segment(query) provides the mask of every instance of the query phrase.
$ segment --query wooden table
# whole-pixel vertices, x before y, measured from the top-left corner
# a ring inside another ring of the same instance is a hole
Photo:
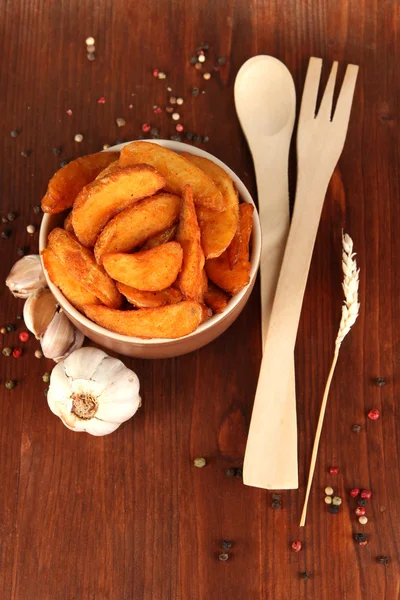
[[[240,477],[228,478],[225,469],[241,466],[261,355],[258,286],[237,322],[219,340],[193,354],[168,361],[124,360],[140,375],[144,404],[137,416],[109,437],[98,438],[70,433],[47,407],[42,376],[54,363],[33,358],[38,342],[29,340],[20,359],[1,357],[0,483],[0,596],[2,600],[281,600],[392,599],[399,598],[400,518],[399,358],[400,320],[400,214],[398,117],[400,108],[400,12],[397,0],[373,1],[224,0],[162,0],[136,3],[114,0],[51,2],[16,0],[2,3],[0,36],[2,140],[1,215],[14,210],[19,218],[1,229],[11,229],[11,238],[2,240],[1,276],[4,281],[20,246],[37,253],[38,235],[28,236],[25,226],[41,224],[33,210],[60,161],[99,150],[106,143],[137,138],[145,121],[158,128],[162,138],[175,134],[174,123],[168,114],[154,115],[153,105],[166,106],[168,86],[186,101],[179,109],[185,128],[210,140],[202,146],[229,164],[254,193],[255,187],[250,157],[234,112],[233,82],[240,65],[253,54],[269,53],[283,60],[292,72],[300,98],[309,55],[322,56],[327,71],[332,59],[361,65],[347,142],[326,199],[305,296],[296,352],[299,437],[300,491],[282,492],[282,510],[272,510],[272,493],[243,486]],[[353,237],[361,271],[361,315],[343,347],[331,391],[306,528],[298,527],[319,405],[332,354],[341,306],[340,238],[342,227]],[[16,319],[24,303],[1,289],[1,323],[16,323],[18,332],[3,336],[2,345],[15,347],[24,324]],[[369,488],[374,492],[366,510],[370,521],[364,528],[358,524],[348,490],[354,486]],[[211,70],[209,82],[188,62],[202,41],[210,45],[203,71]],[[331,484],[344,501],[339,515],[328,514],[324,502],[324,487]],[[234,542],[227,563],[217,560],[223,538]],[[88,61],[84,41],[89,34],[96,38],[96,59]],[[367,532],[369,545],[357,546],[353,534]],[[202,470],[193,467],[195,456],[206,456],[207,466]],[[382,412],[378,422],[365,417],[373,406]],[[296,554],[290,548],[292,540],[302,540],[304,549]],[[154,67],[166,72],[167,80],[152,78]],[[13,377],[19,385],[7,391],[3,383]],[[213,70],[218,58],[225,55],[227,65]],[[339,465],[339,476],[328,475],[328,467]],[[386,386],[376,387],[374,378],[385,377]],[[378,564],[381,554],[390,557],[389,565]],[[362,425],[361,434],[351,432],[354,422]],[[117,128],[117,117],[126,119],[126,126]],[[73,142],[77,132],[85,136],[82,143]],[[193,85],[202,91],[197,98],[191,95]],[[14,140],[9,134],[14,128],[22,133]],[[299,576],[304,571],[311,573],[308,582]]]

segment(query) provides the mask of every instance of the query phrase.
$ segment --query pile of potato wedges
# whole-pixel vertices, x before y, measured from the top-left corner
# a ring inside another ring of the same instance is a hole
[[[178,154],[157,144],[140,141],[125,145],[120,153],[102,152],[78,158],[55,173],[42,200],[42,211],[52,214],[68,211],[63,227],[54,228],[48,238],[47,246],[42,252],[43,262],[50,279],[73,305],[95,323],[120,334],[146,339],[157,338],[179,338],[192,332],[211,315],[225,310],[231,297],[248,284],[250,279],[250,244],[253,216],[253,205],[239,202],[238,193],[229,175],[213,161],[187,153]]]

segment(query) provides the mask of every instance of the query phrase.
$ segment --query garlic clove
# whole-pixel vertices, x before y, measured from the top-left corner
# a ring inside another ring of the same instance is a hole
[[[139,395],[139,382],[138,377],[121,363],[123,368],[117,373],[115,373],[115,378],[110,380],[99,397],[99,406],[96,415],[99,418],[111,422],[124,422],[134,415],[141,404],[141,399]],[[101,371],[95,373],[91,378],[95,381],[100,381],[103,376],[102,368],[107,359],[105,359],[102,364]]]
[[[76,350],[80,349],[84,342],[85,338],[85,336],[81,331],[74,327],[74,340],[72,344],[67,350],[64,354],[63,356],[55,357],[53,360],[58,363],[59,362],[66,359],[66,358]]]
[[[92,435],[97,436],[102,436],[107,435],[115,431],[119,427],[121,423],[117,423],[105,422],[95,417],[87,421],[76,419],[73,427],[68,427],[72,430],[78,432],[86,432]],[[68,426],[62,418],[65,425]]]
[[[47,287],[47,283],[43,271],[40,256],[38,255],[28,255],[17,261],[13,266],[6,280],[6,285],[15,297],[26,298],[31,294],[40,288]]]
[[[61,357],[66,354],[68,350],[73,344],[75,339],[74,332],[74,328],[72,324],[68,319],[63,311],[59,310],[55,314],[44,334],[40,337],[41,346],[44,356],[48,358],[55,359]]]
[[[91,379],[93,374],[101,363],[108,355],[103,351],[97,348],[89,347],[81,349],[79,353],[75,352],[66,359],[64,363],[67,375],[76,379],[84,379],[88,380]]]
[[[72,380],[67,376],[63,363],[59,363],[52,370],[50,378],[50,383],[47,395],[47,399],[50,410],[56,415],[59,416],[60,408],[64,409],[66,412],[70,412],[72,403],[70,398],[72,391]]]
[[[42,288],[30,295],[25,302],[23,310],[23,316],[26,327],[30,331],[35,335],[36,339],[39,339],[43,335],[54,316],[57,309],[57,303],[53,295],[48,288]]]

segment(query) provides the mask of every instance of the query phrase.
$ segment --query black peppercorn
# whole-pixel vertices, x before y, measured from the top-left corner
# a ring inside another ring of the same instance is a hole
[[[193,139],[194,134],[191,132],[186,132],[185,136],[188,141],[189,139],[189,141]]]
[[[226,57],[222,56],[218,58],[218,61],[217,61],[220,66],[221,64],[221,66],[226,64]]]
[[[363,498],[362,498],[357,501],[358,506],[365,507],[367,506],[367,500]]]
[[[386,384],[386,380],[384,378],[380,377],[379,377],[375,379],[375,383],[378,387],[382,387]]]
[[[209,142],[209,138],[208,136],[204,136],[202,140],[204,142],[202,143],[207,143]]]
[[[23,315],[24,314],[21,313],[17,314],[16,318],[19,320],[22,320],[23,319]]]
[[[19,257],[23,257],[25,255],[25,251],[24,248],[20,247],[17,250],[17,254]]]
[[[61,148],[59,147],[54,147],[52,150],[54,155],[56,156],[60,155],[61,151]]]
[[[367,536],[365,534],[361,533],[358,533],[354,535],[354,538],[356,542],[365,542],[367,540]]]
[[[9,238],[11,234],[11,230],[8,229],[3,231],[2,230],[1,234],[0,234],[3,239],[7,239]]]
[[[17,215],[13,212],[8,212],[7,215],[7,220],[11,222],[15,220]]]
[[[389,562],[389,557],[387,556],[382,556],[378,557],[378,562],[381,564],[388,564]]]
[[[309,580],[310,578],[310,574],[306,571],[300,573],[300,577],[304,580]]]
[[[232,542],[228,540],[223,540],[221,545],[224,550],[229,550],[232,546]]]
[[[281,509],[282,507],[282,506],[281,502],[277,500],[273,500],[272,505],[271,505],[273,509]]]
[[[194,65],[196,64],[198,59],[197,60],[197,56],[192,56],[190,59],[190,64]]]
[[[33,208],[34,215],[35,214],[40,214],[42,212],[41,207],[40,205],[35,205]]]
[[[193,139],[194,143],[201,143],[202,139],[201,136],[195,135]]]
[[[353,432],[356,433],[360,433],[362,428],[361,425],[357,424],[353,424],[352,429]]]
[[[281,495],[279,494],[274,493],[273,495],[272,493],[272,498],[273,500],[277,500],[280,501],[281,499]]]
[[[154,135],[159,135],[159,131],[158,128],[154,127],[150,129],[150,134],[156,136]]]
[[[62,168],[66,166],[69,162],[69,161],[65,159],[61,161],[60,162],[60,167]]]
[[[225,475],[228,477],[234,477],[235,475],[235,471],[237,471],[233,468],[229,468],[225,471]]]
[[[192,96],[197,97],[199,94],[200,93],[199,88],[195,87],[193,87],[192,90]]]
[[[20,131],[18,130],[12,130],[10,133],[11,137],[16,138],[20,133]]]
[[[173,134],[175,135],[171,135],[170,138],[173,141],[181,141],[181,136],[177,134]]]
[[[241,478],[242,478],[243,474],[242,468],[236,468],[235,472],[235,476]]]
[[[6,326],[6,330],[8,333],[13,332],[16,330],[15,326],[12,324],[7,324]]]
[[[330,512],[332,514],[336,514],[338,513],[340,509],[339,505],[333,504],[333,503],[328,506],[329,513]]]

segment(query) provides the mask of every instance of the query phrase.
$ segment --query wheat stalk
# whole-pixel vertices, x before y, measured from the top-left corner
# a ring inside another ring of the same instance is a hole
[[[307,507],[313,479],[321,434],[328,396],[341,345],[345,337],[349,332],[358,317],[360,305],[358,301],[359,273],[353,251],[353,242],[349,235],[342,233],[342,266],[344,277],[342,285],[345,298],[342,308],[342,314],[338,332],[335,343],[335,347],[333,359],[327,380],[321,405],[319,417],[313,448],[305,498],[301,517],[300,526],[303,527],[306,521]]]

